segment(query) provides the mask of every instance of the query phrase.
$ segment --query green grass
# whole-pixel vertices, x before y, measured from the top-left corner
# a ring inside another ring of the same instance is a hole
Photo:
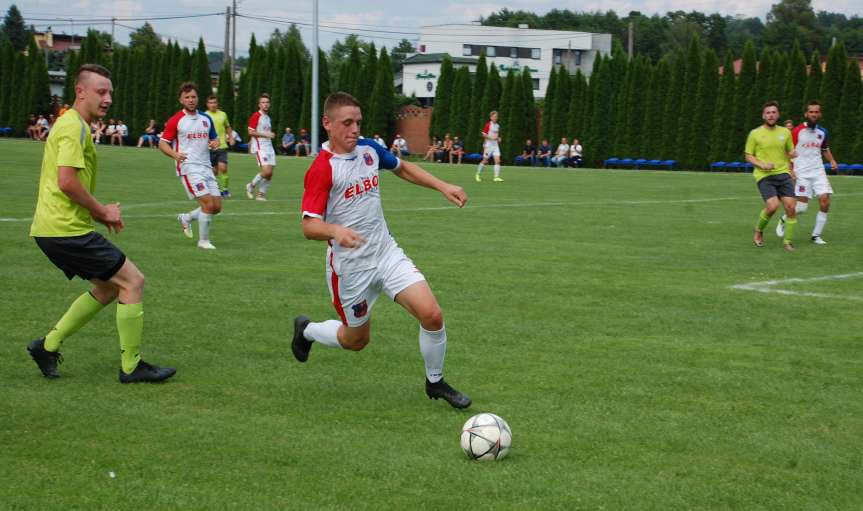
[[[814,210],[800,220],[797,252],[785,253],[771,233],[763,250],[752,247],[751,231],[762,203],[750,175],[673,172],[577,171],[504,168],[505,183],[473,182],[473,166],[426,165],[431,172],[465,187],[471,199],[466,209],[449,208],[440,195],[384,174],[381,185],[388,224],[396,239],[426,275],[444,309],[448,332],[447,379],[473,396],[474,406],[463,412],[424,398],[416,321],[384,297],[374,306],[373,341],[361,354],[316,346],[307,365],[296,364],[287,347],[295,314],[334,318],[324,279],[324,243],[303,240],[299,226],[299,200],[308,160],[280,159],[268,204],[233,198],[213,223],[214,252],[202,252],[180,234],[174,215],[191,208],[167,158],[147,149],[101,147],[97,198],[122,202],[127,230],[111,237],[145,273],[145,359],[179,368],[177,377],[163,386],[120,386],[116,381],[119,358],[112,306],[64,344],[61,380],[44,380],[24,350],[28,340],[45,334],[87,283],[65,280],[28,237],[43,145],[5,140],[0,143],[4,198],[0,203],[3,341],[0,345],[0,509],[466,509],[860,509],[863,505],[863,277],[780,285],[829,298],[731,289],[734,284],[863,272],[860,213],[863,203],[863,178],[832,177],[836,194],[822,248],[805,241],[814,221]],[[467,460],[457,444],[462,423],[481,410],[500,414],[513,428],[514,448],[506,460],[488,465]],[[251,157],[231,154],[232,188],[236,194],[256,170]]]

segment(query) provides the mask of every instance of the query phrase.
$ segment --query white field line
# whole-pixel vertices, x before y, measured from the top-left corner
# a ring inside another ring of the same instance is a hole
[[[863,278],[863,272],[857,272],[855,273],[839,274],[808,278],[792,278],[740,284],[736,284],[728,287],[732,289],[754,291],[767,294],[771,293],[792,296],[800,296],[822,298],[841,299],[863,301],[863,296],[849,295],[838,295],[823,293],[796,291],[777,287],[792,284],[836,280]]]
[[[644,200],[572,201],[498,204],[476,205],[468,205],[464,209],[528,208],[566,206],[577,207],[604,206],[674,204],[705,203],[742,200],[752,200],[752,195],[743,196],[696,198],[692,199]],[[270,216],[299,214],[299,210],[295,211],[276,211],[230,212],[222,212],[218,216]],[[386,212],[412,212],[457,210],[453,205],[411,208],[387,208]],[[189,201],[168,201],[156,203],[142,203],[123,205],[124,209],[178,205],[190,205]],[[175,217],[177,213],[165,214],[140,214],[124,215],[124,219],[147,218],[170,218]],[[0,222],[31,222],[33,217],[0,217]],[[863,195],[863,192],[853,193],[835,194],[836,197],[854,196]],[[288,202],[297,203],[299,198],[294,199],[270,200],[269,203],[278,202]],[[237,200],[241,204],[261,204],[257,202]]]

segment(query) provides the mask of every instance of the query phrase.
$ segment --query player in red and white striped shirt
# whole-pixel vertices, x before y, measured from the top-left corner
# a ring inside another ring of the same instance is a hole
[[[358,101],[349,94],[340,92],[329,96],[325,102],[322,123],[330,136],[306,174],[302,204],[302,231],[307,239],[327,241],[327,281],[335,308],[341,320],[310,322],[306,316],[297,316],[294,321],[293,353],[300,362],[306,362],[313,343],[357,351],[362,350],[370,340],[370,319],[373,306],[381,291],[403,307],[419,321],[419,342],[426,369],[426,393],[431,399],[443,398],[455,408],[467,408],[471,403],[470,398],[448,385],[442,378],[447,338],[441,309],[425,278],[394,240],[387,227],[381,205],[379,169],[390,170],[397,176],[409,182],[439,191],[445,198],[459,207],[465,206],[467,196],[462,188],[440,180],[414,164],[397,158],[372,140],[359,138],[362,116]]]
[[[216,249],[209,240],[209,228],[212,217],[221,211],[221,196],[217,182],[213,173],[210,157],[210,150],[218,148],[219,142],[212,118],[205,113],[198,110],[198,89],[194,83],[187,82],[180,85],[179,100],[183,108],[168,120],[162,133],[159,148],[163,153],[176,161],[176,172],[189,198],[197,200],[199,207],[189,212],[178,215],[178,220],[186,236],[192,238],[191,222],[197,220],[199,224],[199,236],[198,247],[204,249]]]
[[[261,201],[266,201],[266,194],[270,185],[276,161],[275,153],[272,141],[275,135],[268,112],[270,108],[270,95],[262,92],[258,102],[259,110],[252,114],[247,124],[250,137],[249,151],[256,156],[256,161],[261,170],[246,187],[246,194],[249,199],[255,199]]]

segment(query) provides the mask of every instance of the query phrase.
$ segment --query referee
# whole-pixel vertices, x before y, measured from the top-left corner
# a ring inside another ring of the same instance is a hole
[[[131,260],[127,259],[123,252],[94,230],[94,220],[105,225],[109,232],[120,232],[124,226],[119,203],[103,205],[93,197],[98,168],[95,150],[90,134],[90,122],[105,115],[112,102],[113,90],[109,70],[94,64],[84,64],[77,71],[75,89],[76,98],[73,107],[57,120],[47,140],[41,170],[36,209],[30,233],[41,250],[70,279],[76,276],[94,283],[93,289],[77,298],[48,334],[31,342],[27,349],[45,377],[58,378],[57,366],[62,360],[59,349],[64,339],[79,330],[107,305],[118,299],[116,319],[121,351],[121,367],[118,378],[121,383],[156,382],[166,380],[175,374],[175,368],[160,368],[141,360],[140,349],[143,326],[143,311],[142,300],[144,276]]]

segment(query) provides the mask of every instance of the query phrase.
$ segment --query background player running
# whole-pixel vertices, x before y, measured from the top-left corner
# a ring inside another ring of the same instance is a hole
[[[818,124],[822,114],[820,102],[813,100],[808,103],[804,116],[807,121],[793,129],[792,136],[797,156],[794,160],[794,171],[796,175],[795,192],[797,200],[795,210],[798,215],[805,212],[808,208],[809,199],[814,195],[819,198],[819,211],[816,215],[815,225],[811,235],[811,241],[821,246],[827,243],[820,237],[827,221],[831,197],[833,191],[824,169],[822,155],[827,158],[833,170],[837,169],[838,165],[829,148],[827,130]],[[776,228],[776,234],[780,237],[784,236],[786,218],[783,214]]]
[[[259,110],[252,114],[248,122],[248,131],[251,138],[249,146],[251,152],[255,155],[257,163],[261,170],[246,187],[246,194],[249,199],[255,199],[261,201],[266,201],[266,195],[272,180],[273,170],[276,164],[275,152],[272,141],[275,137],[268,112],[270,107],[270,96],[266,93],[261,93],[258,103]]]
[[[468,407],[472,400],[447,384],[442,377],[447,338],[441,309],[425,278],[397,244],[389,232],[382,211],[379,183],[379,169],[389,169],[406,181],[437,190],[458,207],[463,207],[468,198],[462,188],[442,181],[413,164],[400,159],[369,139],[359,139],[362,117],[359,103],[349,93],[333,93],[326,99],[322,123],[330,137],[306,173],[302,206],[302,228],[305,238],[327,241],[327,282],[335,308],[341,319],[314,323],[304,316],[295,317],[292,350],[299,362],[306,362],[313,342],[356,351],[362,350],[370,341],[370,318],[373,305],[382,291],[419,320],[419,342],[426,369],[425,389],[429,398],[443,398],[456,408]]]
[[[193,238],[191,222],[197,220],[199,224],[199,239],[197,246],[202,249],[216,249],[209,239],[209,230],[212,217],[221,211],[222,203],[221,194],[212,169],[209,150],[218,148],[219,142],[212,120],[207,114],[197,110],[198,100],[198,91],[195,83],[187,82],[181,85],[178,96],[183,108],[168,120],[158,146],[162,152],[176,161],[176,171],[181,183],[189,198],[197,201],[200,206],[189,212],[178,215],[178,220],[186,237]]]
[[[501,153],[499,145],[500,139],[499,135],[500,127],[498,123],[498,112],[493,110],[490,114],[490,119],[486,124],[481,133],[484,140],[483,147],[483,158],[478,166],[475,178],[477,182],[481,182],[481,174],[489,158],[493,158],[494,164],[494,176],[493,181],[498,182],[504,181],[500,176],[500,163]]]
[[[71,280],[75,275],[94,284],[90,291],[79,296],[47,335],[31,342],[27,349],[45,377],[58,378],[57,366],[62,360],[59,349],[63,341],[85,325],[108,304],[119,298],[116,313],[116,322],[121,350],[121,367],[118,378],[121,383],[152,382],[162,381],[174,375],[175,369],[158,367],[141,360],[140,350],[143,327],[143,308],[142,301],[144,277],[136,266],[123,252],[94,230],[94,219],[107,227],[108,231],[120,232],[124,227],[119,203],[103,205],[93,195],[98,168],[96,153],[89,126],[92,121],[105,115],[112,103],[113,88],[108,70],[96,64],[85,64],[79,68],[76,77],[74,106],[58,119],[47,138],[40,176],[36,209],[30,233],[41,250]]]

